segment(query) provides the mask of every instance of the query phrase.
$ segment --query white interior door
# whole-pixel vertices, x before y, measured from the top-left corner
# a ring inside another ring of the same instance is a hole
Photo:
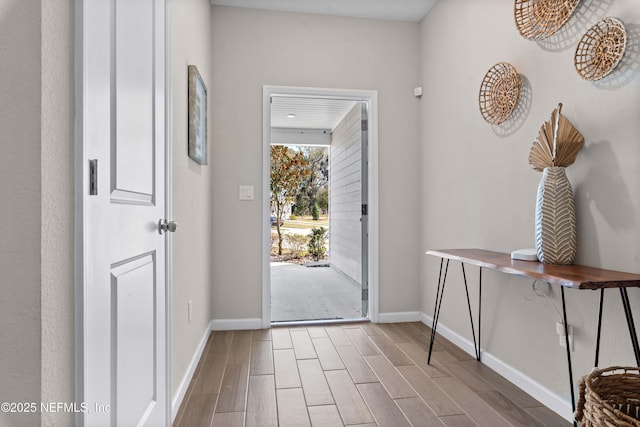
[[[158,223],[165,213],[165,0],[86,0],[78,2],[81,73],[78,90],[79,136],[82,140],[83,188],[82,282],[78,304],[81,320],[78,396],[87,406],[87,411],[79,415],[79,423],[88,426],[168,426],[167,365],[165,255],[165,235],[159,234]]]

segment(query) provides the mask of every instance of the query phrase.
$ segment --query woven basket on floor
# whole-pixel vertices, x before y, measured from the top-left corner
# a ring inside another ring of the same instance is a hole
[[[580,422],[583,427],[640,427],[640,368],[634,367],[610,367],[603,369],[596,369],[580,380],[580,397],[575,415],[575,419]]]

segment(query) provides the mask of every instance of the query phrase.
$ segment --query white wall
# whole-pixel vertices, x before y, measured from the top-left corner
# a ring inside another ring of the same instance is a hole
[[[0,158],[0,279],[0,393],[0,402],[40,402],[41,318],[40,304],[41,290],[40,248],[41,230],[41,117],[41,73],[41,13],[40,2],[15,0],[1,0],[0,5],[0,89],[2,101],[0,112],[0,145],[3,149]],[[0,426],[32,426],[40,423],[40,414],[12,414],[0,413]]]
[[[213,222],[213,277],[212,314],[214,319],[261,319],[261,256],[262,205],[259,197],[253,202],[238,202],[238,185],[255,185],[257,195],[262,194],[262,87],[268,85],[377,90],[379,95],[379,145],[380,223],[386,225],[380,228],[380,312],[418,311],[418,239],[415,222],[398,218],[414,218],[418,208],[418,155],[419,151],[418,104],[412,93],[418,79],[418,24],[277,12],[214,6],[212,10],[213,63],[211,93],[213,116],[212,136]]]
[[[74,42],[74,0],[69,0],[41,1],[42,27],[41,162],[41,213],[41,315],[42,319],[41,334],[41,402],[71,402],[74,398],[74,264],[73,259],[74,237],[74,86],[73,54]],[[72,425],[74,414],[69,412],[42,413],[42,426]]]
[[[362,285],[362,232],[361,228],[362,182],[362,137],[361,126],[362,116],[360,103],[356,103],[339,124],[333,129],[330,157],[329,205],[330,213],[330,225],[329,256],[332,266],[338,269],[358,283]]]
[[[0,197],[7,202],[0,204],[1,263],[0,334],[0,401],[19,402],[70,402],[74,400],[73,255],[73,146],[73,0],[61,0],[42,2],[27,2],[4,0],[0,2],[0,62],[4,63],[0,83],[5,107],[0,114],[1,141],[4,151],[0,161]],[[59,413],[0,415],[0,426],[72,425],[73,413]]]
[[[172,2],[171,11],[172,36],[171,40],[173,102],[172,106],[173,194],[173,218],[178,224],[178,231],[173,234],[172,337],[172,394],[174,398],[187,372],[190,363],[211,320],[211,289],[214,284],[211,277],[211,237],[214,224],[211,220],[212,204],[211,188],[212,150],[209,142],[209,166],[201,166],[188,157],[187,150],[188,137],[187,116],[187,66],[196,65],[208,89],[208,99],[209,113],[216,100],[212,90],[211,64],[210,7],[208,0],[182,0]],[[187,310],[189,301],[192,301],[192,319],[189,324]],[[211,140],[211,114],[209,114],[209,140]]]
[[[421,24],[421,76],[424,93],[421,118],[422,127],[421,194],[422,227],[420,252],[430,248],[479,247],[503,252],[534,246],[534,212],[536,191],[541,175],[528,165],[529,148],[540,127],[560,101],[564,113],[585,136],[586,142],[574,165],[566,170],[575,190],[578,224],[578,263],[640,273],[640,175],[637,168],[640,157],[640,11],[635,0],[584,1],[566,28],[549,40],[537,43],[523,39],[514,26],[513,3],[505,0],[482,1],[451,0],[438,2]],[[546,298],[527,299],[531,282],[487,271],[483,283],[483,349],[567,399],[569,395],[565,355],[554,329],[558,315]],[[573,53],[580,36],[593,24],[606,15],[617,16],[626,22],[630,43],[620,68],[609,78],[597,83],[582,81],[573,68]],[[516,119],[495,127],[484,122],[478,109],[478,90],[486,70],[499,61],[510,61],[525,78],[525,98]],[[575,376],[587,374],[593,361],[597,312],[597,292],[567,291],[569,322],[576,327]],[[617,291],[608,291],[605,303],[601,365],[635,364]],[[461,283],[460,266],[452,265],[440,323],[471,340]],[[437,259],[421,255],[422,311],[432,316],[439,263]],[[637,310],[640,305],[640,291],[630,289],[631,305]],[[467,272],[473,285],[477,283],[477,268]],[[561,306],[557,287],[551,296],[556,306]],[[477,301],[476,286],[472,286],[472,297]]]

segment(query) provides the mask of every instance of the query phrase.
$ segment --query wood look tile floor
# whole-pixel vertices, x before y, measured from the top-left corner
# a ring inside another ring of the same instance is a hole
[[[279,328],[254,331],[215,331],[211,335],[174,423],[174,427],[200,426],[204,427],[265,426],[435,426],[464,427],[535,426],[570,427],[569,423],[509,382],[442,337],[437,337],[431,365],[426,364],[430,329],[421,323],[377,324],[360,323],[339,325]]]

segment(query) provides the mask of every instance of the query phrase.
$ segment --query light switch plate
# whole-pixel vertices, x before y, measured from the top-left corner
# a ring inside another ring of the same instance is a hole
[[[247,186],[241,185],[239,188],[239,199],[242,201],[247,201],[254,200],[254,186]]]

